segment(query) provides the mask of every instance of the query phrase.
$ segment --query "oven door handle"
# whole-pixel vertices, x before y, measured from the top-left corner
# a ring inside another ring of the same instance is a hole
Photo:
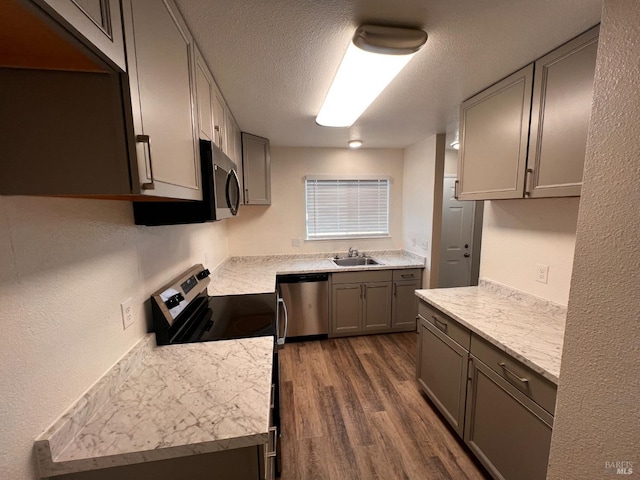
[[[284,329],[282,337],[280,336],[279,313],[279,307],[278,312],[276,325],[277,331],[277,344],[281,346],[284,345],[288,330],[288,314],[286,304],[283,298],[279,296],[278,299],[278,305],[281,305],[284,315]]]

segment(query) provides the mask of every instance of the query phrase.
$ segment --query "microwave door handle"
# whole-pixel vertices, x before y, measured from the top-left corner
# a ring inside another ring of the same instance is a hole
[[[240,197],[239,190],[239,181],[235,170],[231,169],[227,177],[226,188],[226,197],[227,205],[231,211],[232,215],[234,215],[237,213],[239,206],[239,201]],[[238,194],[236,197],[235,202],[232,203],[230,193],[231,185],[232,181]]]

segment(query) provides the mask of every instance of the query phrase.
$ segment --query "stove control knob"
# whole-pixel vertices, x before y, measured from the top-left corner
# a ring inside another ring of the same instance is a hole
[[[210,275],[210,271],[207,269],[202,270],[204,271],[199,272],[196,276],[198,280],[202,280]]]
[[[166,308],[171,309],[177,306],[184,300],[184,296],[180,293],[178,293],[168,298],[165,302]]]

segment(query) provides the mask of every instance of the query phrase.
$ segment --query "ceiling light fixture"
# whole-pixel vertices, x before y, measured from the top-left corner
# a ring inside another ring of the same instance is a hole
[[[360,140],[350,140],[348,143],[349,147],[353,149],[355,149],[360,148],[363,144],[364,143]]]
[[[351,126],[404,67],[427,40],[427,33],[418,29],[380,26],[376,25],[363,25],[357,29],[330,87],[316,120],[320,126],[343,127]]]
[[[450,144],[450,147],[457,150],[459,149],[459,141],[457,140]]]

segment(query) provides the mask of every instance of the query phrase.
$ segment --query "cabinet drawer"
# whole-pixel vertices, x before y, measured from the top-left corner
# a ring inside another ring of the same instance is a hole
[[[360,283],[381,282],[392,281],[392,270],[378,270],[376,271],[359,271],[336,273],[332,273],[332,280],[333,284],[352,283]]]
[[[469,349],[471,335],[468,329],[438,310],[421,301],[419,305],[419,313],[422,317],[466,349]]]
[[[404,269],[400,270],[393,270],[393,281],[399,281],[420,280],[421,278],[421,273],[422,273],[421,269]]]
[[[499,375],[550,413],[554,415],[555,407],[557,386],[511,356],[474,334],[471,339],[471,353]]]

